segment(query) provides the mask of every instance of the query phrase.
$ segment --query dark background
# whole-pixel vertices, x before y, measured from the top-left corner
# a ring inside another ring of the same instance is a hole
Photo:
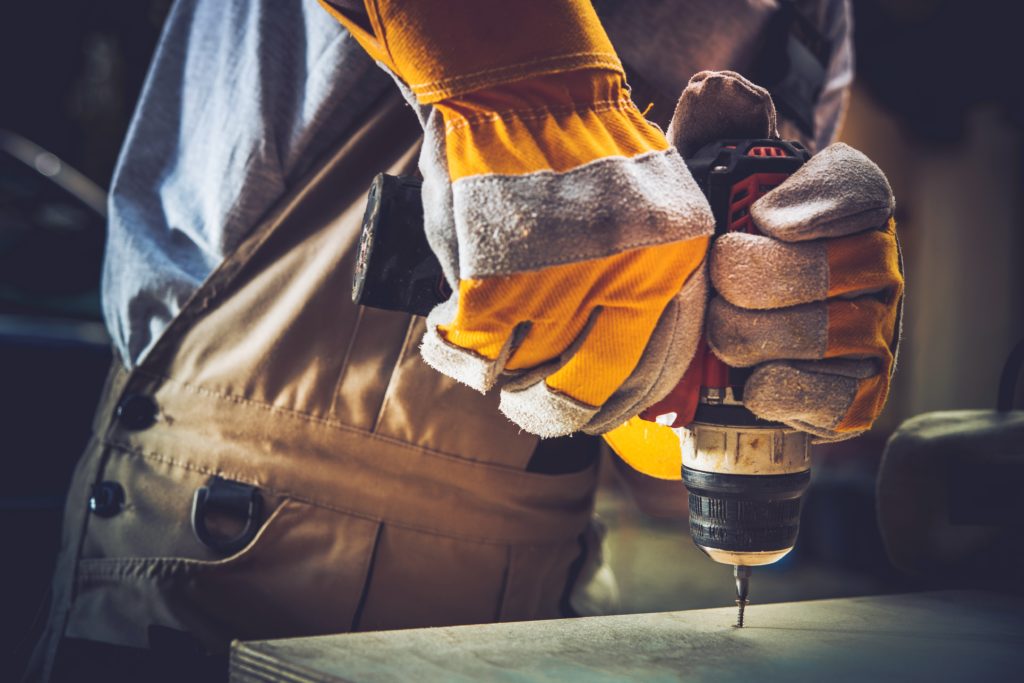
[[[887,563],[874,520],[874,478],[885,437],[905,418],[927,410],[992,407],[1000,367],[1013,342],[1024,335],[1021,209],[1021,132],[1024,127],[1024,94],[1016,70],[1023,61],[1019,25],[1009,3],[925,0],[854,0],[858,76],[843,138],[875,159],[889,175],[896,193],[909,282],[904,345],[890,406],[870,437],[816,453],[816,479],[806,510],[800,547],[779,571],[776,599],[792,599],[912,588]],[[88,438],[90,417],[110,358],[99,317],[98,288],[104,219],[18,160],[0,159],[0,456],[5,472],[0,478],[0,656],[22,655],[27,631],[42,602],[57,542],[62,496],[74,462]],[[4,3],[0,12],[0,128],[34,142],[105,189],[170,0],[57,0],[49,2]],[[611,525],[625,610],[666,609],[724,603],[722,597],[692,598],[694,582],[680,578],[651,579],[647,566],[664,564],[683,543],[618,500],[615,483],[610,480],[603,512]],[[802,580],[785,579],[796,570]]]

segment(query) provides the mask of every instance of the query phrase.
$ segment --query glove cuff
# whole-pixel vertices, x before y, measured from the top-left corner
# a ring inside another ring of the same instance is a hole
[[[645,120],[630,98],[621,75],[602,70],[585,69],[482,90],[436,105],[445,125],[445,156],[452,187],[454,220],[459,244],[459,271],[462,278],[490,277],[606,257],[632,249],[685,240],[712,233],[713,225],[705,201],[682,160],[657,127]]]
[[[421,105],[435,103],[481,89],[544,75],[589,68],[606,69],[622,73],[622,65],[590,2],[583,0],[435,0],[428,2],[404,0],[364,0],[372,32],[324,0],[320,4],[345,26],[370,55],[390,69],[409,86]]]

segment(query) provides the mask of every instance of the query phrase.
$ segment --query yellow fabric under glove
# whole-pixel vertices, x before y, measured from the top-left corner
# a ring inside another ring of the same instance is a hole
[[[635,470],[652,477],[665,480],[681,480],[682,453],[680,439],[671,428],[635,416],[622,425],[602,435],[605,441],[618,457]]]

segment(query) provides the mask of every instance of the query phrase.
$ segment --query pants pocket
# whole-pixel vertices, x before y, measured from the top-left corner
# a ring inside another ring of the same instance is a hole
[[[200,639],[211,652],[225,651],[232,639],[264,639],[349,631],[357,614],[379,530],[380,523],[289,498],[280,499],[249,544],[233,555],[217,559],[181,556],[133,555],[128,547],[116,556],[93,556],[80,559],[76,568],[74,596],[66,636],[146,648],[150,625],[186,631]],[[160,535],[161,521],[150,516],[151,534]],[[181,527],[179,519],[166,519],[162,525]],[[181,552],[180,533],[172,544]],[[152,552],[153,540],[146,544]]]

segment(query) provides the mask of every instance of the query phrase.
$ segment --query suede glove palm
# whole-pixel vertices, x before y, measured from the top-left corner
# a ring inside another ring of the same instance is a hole
[[[501,383],[501,410],[517,424],[540,436],[556,436],[581,430],[597,433],[614,427],[666,394],[681,377],[699,340],[705,297],[704,262],[714,221],[705,200],[676,151],[657,127],[647,122],[630,99],[621,66],[590,4],[577,0],[446,0],[432,3],[368,0],[366,5],[371,31],[343,15],[338,15],[375,58],[391,70],[419,106],[425,133],[421,162],[427,235],[455,294],[430,314],[421,350],[424,360],[438,370],[483,392]]]

